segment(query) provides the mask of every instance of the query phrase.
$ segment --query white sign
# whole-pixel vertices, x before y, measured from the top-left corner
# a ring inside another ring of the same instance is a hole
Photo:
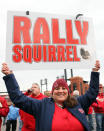
[[[81,17],[77,19],[75,17],[63,15],[48,14],[38,13],[34,13],[30,12],[30,14],[26,16],[26,12],[14,12],[10,11],[8,12],[7,25],[7,35],[6,56],[6,61],[13,70],[21,70],[42,69],[54,69],[75,68],[89,68],[93,66],[96,60],[95,55],[95,42],[93,26],[92,19],[90,18]]]

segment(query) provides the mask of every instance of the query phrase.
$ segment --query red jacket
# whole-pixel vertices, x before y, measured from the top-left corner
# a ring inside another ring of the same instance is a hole
[[[1,117],[6,117],[9,111],[9,108],[5,99],[6,98],[4,98],[0,96],[0,131],[1,129],[1,125],[2,121]]]
[[[92,105],[94,109],[95,113],[104,113],[104,94],[102,93],[100,93],[96,99],[97,103],[94,102]]]
[[[31,115],[21,110],[20,111],[21,121],[22,119],[23,123],[22,131],[35,131],[35,118]],[[40,95],[36,97],[35,97],[32,95],[29,96],[29,97],[40,100],[46,97],[47,96],[44,96],[41,92]],[[25,95],[27,95],[26,93]]]
[[[92,106],[90,106],[88,112],[88,114],[92,114],[93,113],[93,109]]]

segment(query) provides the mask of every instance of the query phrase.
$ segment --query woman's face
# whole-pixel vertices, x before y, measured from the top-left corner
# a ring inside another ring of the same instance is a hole
[[[67,98],[68,96],[68,90],[64,87],[58,87],[54,89],[53,94],[53,99],[54,99],[56,103],[62,104]]]

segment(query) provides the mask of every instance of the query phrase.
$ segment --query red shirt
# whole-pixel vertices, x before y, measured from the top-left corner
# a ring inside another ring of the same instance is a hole
[[[88,112],[88,114],[92,114],[93,113],[93,109],[92,106],[90,106]]]
[[[97,103],[94,102],[92,105],[94,109],[95,113],[104,113],[104,98],[103,93],[99,93],[99,94],[96,99],[97,101]]]
[[[2,121],[1,117],[6,117],[9,111],[9,107],[8,107],[6,99],[0,96],[0,131],[1,129],[1,125]]]
[[[84,131],[84,127],[83,126],[78,119],[73,116],[68,110],[64,108],[65,109],[62,109],[55,104],[55,110],[52,123],[52,131]]]

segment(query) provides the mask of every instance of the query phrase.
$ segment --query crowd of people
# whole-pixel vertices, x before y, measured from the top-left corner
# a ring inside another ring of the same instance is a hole
[[[19,90],[20,88],[14,75],[11,71],[6,63],[3,63],[2,69],[2,73],[6,75],[3,78],[10,98],[13,103],[9,108],[7,105],[7,103],[5,99],[0,97],[0,101],[2,106],[0,106],[0,118],[2,117],[6,117],[6,131],[10,131],[11,126],[12,124],[12,131],[16,131],[16,129],[17,117],[19,120],[19,131],[92,131],[94,130],[94,126],[92,117],[92,113],[95,112],[96,124],[96,131],[104,131],[104,98],[103,87],[99,82],[99,75],[100,63],[97,61],[94,68],[92,69],[89,87],[85,94],[80,96],[78,90],[73,91],[73,95],[70,94],[69,88],[67,82],[63,79],[57,79],[53,84],[51,93],[51,97],[48,97],[44,95],[40,92],[40,88],[38,84],[37,83],[33,83],[31,88],[29,89],[24,93],[23,93]]]

